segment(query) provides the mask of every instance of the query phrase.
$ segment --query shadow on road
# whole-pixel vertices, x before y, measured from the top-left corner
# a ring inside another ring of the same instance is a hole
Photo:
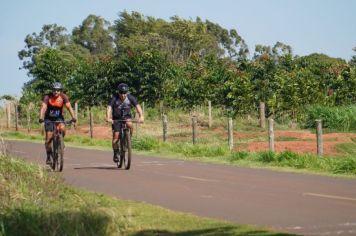
[[[294,234],[290,234],[281,232],[277,232],[261,230],[251,230],[251,231],[243,229],[240,230],[235,227],[223,227],[219,228],[214,228],[198,230],[194,230],[179,232],[172,232],[164,230],[153,230],[155,229],[140,231],[131,235],[138,236],[149,236],[153,235],[158,236],[193,236],[208,235],[231,236],[275,236],[296,235]]]
[[[122,169],[117,168],[119,167],[113,166],[88,166],[86,167],[76,167],[73,169],[78,170],[94,169],[109,170],[124,170]]]

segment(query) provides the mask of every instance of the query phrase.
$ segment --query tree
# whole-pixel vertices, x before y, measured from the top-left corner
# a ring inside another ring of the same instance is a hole
[[[352,66],[356,66],[356,55],[353,55],[350,61],[350,65]],[[356,54],[356,47],[354,47],[353,50]]]
[[[76,59],[70,54],[66,52],[61,51],[57,49],[47,48],[42,48],[34,57],[34,61],[36,62],[31,70],[31,74],[33,79],[26,83],[23,88],[23,94],[29,96],[34,96],[33,99],[37,99],[44,94],[51,91],[51,86],[53,82],[58,81],[63,83],[66,87],[68,79],[70,78],[76,66]]]
[[[111,35],[110,23],[104,19],[98,16],[93,15],[89,15],[82,23],[80,26],[74,28],[72,32],[72,38],[75,43],[87,49],[93,55],[98,55],[113,54],[113,39]]]
[[[113,76],[115,65],[112,56],[92,56],[79,61],[78,65],[70,78],[68,82],[71,84],[71,92],[72,94],[71,99],[77,101],[81,103],[83,107],[91,107],[97,105],[102,105],[107,104],[111,96],[115,91],[116,87],[113,80]]]
[[[49,25],[43,25],[42,30],[39,34],[35,33],[30,34],[32,35],[27,35],[25,39],[25,44],[26,42],[25,48],[18,52],[18,56],[23,62],[22,69],[27,69],[30,75],[32,69],[35,64],[34,57],[41,49],[46,48],[50,48],[57,49],[65,45],[69,42],[69,37],[66,33],[66,28],[55,24],[51,24]]]

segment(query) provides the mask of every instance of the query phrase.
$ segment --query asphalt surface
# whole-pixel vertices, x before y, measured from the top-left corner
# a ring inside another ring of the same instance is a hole
[[[265,226],[277,230],[304,235],[356,235],[356,179],[350,179],[303,174],[280,172],[262,169],[243,168],[221,165],[134,155],[131,170],[118,169],[112,161],[112,153],[108,151],[93,150],[67,147],[65,153],[65,162],[62,174],[67,182],[73,185],[83,187],[92,191],[100,192],[121,198],[141,201],[165,207],[173,210],[192,213],[196,215],[226,220],[237,223]],[[16,141],[7,141],[10,152],[26,160],[44,165],[45,159],[44,144]]]

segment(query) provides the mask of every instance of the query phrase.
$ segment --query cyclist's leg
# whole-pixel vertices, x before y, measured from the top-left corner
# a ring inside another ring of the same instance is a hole
[[[128,128],[130,129],[130,134],[132,138],[133,130],[134,132],[133,123],[130,121],[132,120],[128,120],[126,123]]]
[[[114,162],[118,162],[119,150],[119,143],[120,137],[119,132],[121,127],[120,123],[116,123],[112,125],[112,129],[113,135],[112,140],[113,156],[113,160]]]
[[[50,157],[52,154],[52,149],[53,131],[53,127],[52,123],[45,123],[45,130],[46,134],[45,141],[45,147],[47,156],[46,157],[46,163],[49,164],[51,163],[51,157]]]
[[[65,124],[63,123],[58,123],[57,128],[62,132],[63,136],[64,137],[66,133]]]

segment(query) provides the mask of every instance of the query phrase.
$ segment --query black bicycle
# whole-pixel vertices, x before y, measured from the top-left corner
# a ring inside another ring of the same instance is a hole
[[[72,122],[71,120],[69,121],[45,121],[45,123],[50,123],[54,126],[53,129],[52,151],[51,160],[51,165],[50,165],[53,171],[57,171],[61,172],[63,170],[64,160],[64,136],[63,132],[59,128],[58,124],[63,123],[66,125],[70,125]]]
[[[131,139],[130,129],[127,125],[127,120],[113,120],[113,122],[117,122],[121,123],[121,127],[119,133],[120,137],[119,150],[119,155],[117,165],[118,168],[122,168],[123,165],[126,170],[130,169],[131,163],[132,154]],[[132,123],[136,123],[138,121],[133,121],[131,120]]]

